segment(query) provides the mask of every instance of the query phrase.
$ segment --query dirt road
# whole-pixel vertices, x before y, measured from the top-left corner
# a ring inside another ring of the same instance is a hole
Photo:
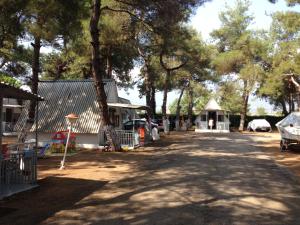
[[[168,224],[172,225],[181,224],[273,224],[300,224],[300,186],[298,180],[287,170],[279,166],[271,159],[269,155],[261,151],[262,146],[272,141],[272,137],[267,135],[260,137],[236,133],[226,134],[196,134],[191,132],[174,134],[153,146],[128,153],[99,153],[95,151],[85,152],[67,158],[67,169],[63,171],[58,170],[60,158],[56,157],[39,161],[40,177],[39,188],[15,196],[0,202],[0,224],[119,224],[156,224],[161,225]]]

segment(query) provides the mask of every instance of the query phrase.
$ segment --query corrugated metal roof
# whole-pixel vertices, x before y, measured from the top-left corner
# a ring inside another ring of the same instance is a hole
[[[130,104],[131,103],[130,100],[120,97],[118,97],[119,101],[117,102],[121,103]]]
[[[52,132],[62,130],[66,130],[67,126],[65,116],[71,113],[78,114],[79,118],[74,126],[74,131],[80,133],[98,133],[100,125],[100,114],[98,104],[96,100],[96,93],[93,81],[91,80],[61,80],[59,81],[43,81],[39,82],[39,94],[45,97],[45,101],[39,103],[39,110],[38,131],[47,132]],[[107,102],[118,102],[117,88],[114,80],[104,80],[106,96],[107,95]],[[31,130],[34,131],[36,125],[35,123]]]

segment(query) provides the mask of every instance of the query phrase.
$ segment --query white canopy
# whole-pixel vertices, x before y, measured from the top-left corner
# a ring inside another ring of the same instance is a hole
[[[214,98],[211,98],[204,108],[206,111],[213,111],[222,110],[222,109],[219,105]]]
[[[148,110],[149,108],[148,106],[140,105],[136,105],[121,103],[107,103],[107,105],[111,107],[124,108],[133,109]]]

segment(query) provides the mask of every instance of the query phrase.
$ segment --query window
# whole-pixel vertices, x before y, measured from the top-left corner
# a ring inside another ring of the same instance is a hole
[[[115,114],[116,110],[112,108],[109,108],[109,118],[111,123],[114,124],[115,120]]]
[[[206,115],[201,115],[201,121],[206,121]]]
[[[5,122],[12,122],[13,110],[11,108],[7,108],[6,111],[6,115]]]
[[[119,127],[120,124],[119,119],[119,115],[115,115],[114,122],[115,127]]]
[[[218,115],[218,121],[220,122],[224,122],[224,115]]]

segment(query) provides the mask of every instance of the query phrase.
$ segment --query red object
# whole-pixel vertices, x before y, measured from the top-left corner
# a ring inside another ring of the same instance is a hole
[[[52,143],[55,144],[63,144],[65,145],[67,140],[68,130],[64,130],[66,131],[59,131],[55,133],[54,134],[52,138]],[[71,141],[76,139],[75,133],[71,133],[70,136],[69,146],[71,143],[73,142]]]
[[[145,128],[139,128],[138,131],[140,139],[144,139],[145,137]]]
[[[2,144],[2,155],[4,159],[8,158],[9,156],[8,144]]]

